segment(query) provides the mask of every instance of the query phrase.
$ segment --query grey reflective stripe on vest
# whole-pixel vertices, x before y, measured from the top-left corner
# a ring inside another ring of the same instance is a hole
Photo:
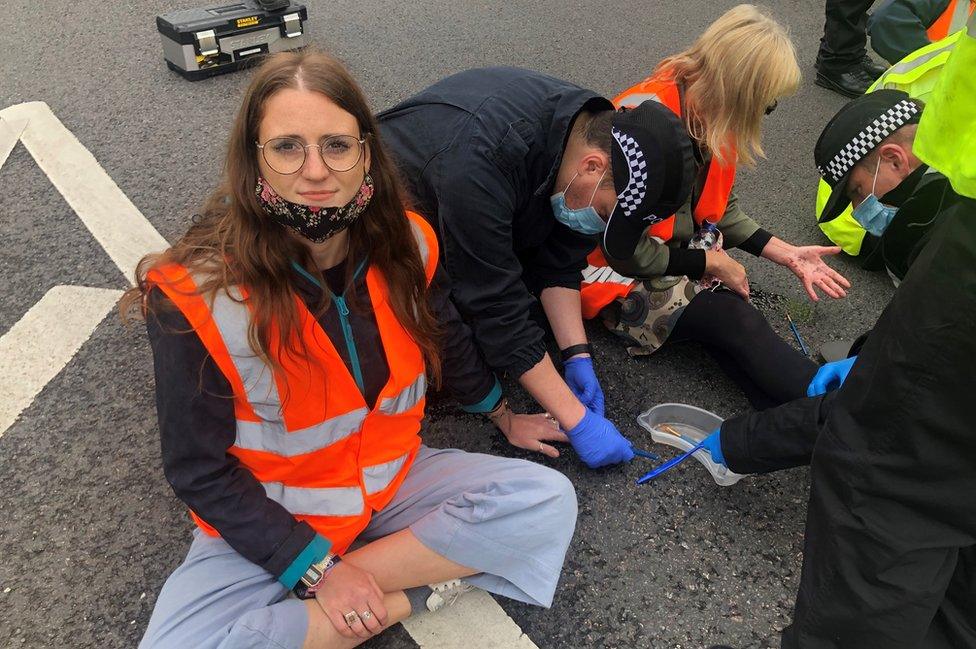
[[[646,101],[651,100],[661,103],[661,99],[657,93],[634,93],[625,96],[621,102],[621,106],[628,107],[635,107]]]
[[[428,244],[422,228],[408,218],[412,232],[417,243],[421,258],[425,274],[426,276],[427,265],[430,253]],[[414,317],[418,317],[418,308],[416,302],[412,306]],[[428,285],[432,281],[429,278]]]
[[[947,34],[951,34],[966,27],[969,18],[970,0],[957,0],[955,8],[950,23]]]
[[[281,404],[273,372],[268,364],[255,354],[249,345],[247,331],[251,313],[246,305],[238,301],[241,296],[239,289],[232,287],[229,296],[220,290],[215,294],[211,306],[215,323],[243,384],[247,400],[261,421],[257,422],[238,420],[235,445],[243,449],[267,452],[286,457],[290,457],[321,450],[357,432],[368,414],[368,409],[364,407],[332,418],[305,429],[289,432],[284,427]]]
[[[610,283],[619,284],[625,286],[630,286],[635,283],[634,279],[619,274],[614,271],[609,266],[597,267],[589,265],[582,272],[583,281],[591,283]]]
[[[386,397],[381,400],[379,410],[383,413],[389,415],[399,414],[407,411],[414,407],[424,396],[426,389],[426,375],[422,372],[417,377],[414,382],[407,386],[397,395],[393,397]]]
[[[319,516],[353,516],[361,514],[366,506],[359,486],[350,487],[311,488],[288,486],[275,482],[262,483],[269,498],[280,504],[292,514]]]
[[[241,420],[237,420],[237,434],[235,446],[243,449],[267,452],[286,457],[301,455],[323,449],[359,431],[368,413],[368,409],[364,407],[329,419],[321,423],[301,430],[287,432],[281,422],[277,421],[254,422]]]
[[[906,74],[926,64],[933,59],[946,52],[951,52],[956,42],[951,42],[916,58],[900,62],[885,72],[879,81],[879,86],[884,83],[885,79],[890,75],[897,75]]]
[[[382,464],[368,466],[363,468],[363,480],[366,492],[369,495],[377,493],[389,486],[405,463],[410,454],[408,453],[396,459]]]
[[[259,417],[268,420],[281,420],[281,403],[272,370],[248,345],[248,329],[250,318],[248,307],[240,301],[241,295],[238,287],[230,287],[229,292],[233,295],[233,299],[224,292],[219,290],[215,293],[211,306],[211,310],[222,339],[242,381],[249,402]]]
[[[425,269],[428,261],[430,252],[426,238],[424,233],[420,226],[410,221],[411,230],[417,243],[421,258]]]

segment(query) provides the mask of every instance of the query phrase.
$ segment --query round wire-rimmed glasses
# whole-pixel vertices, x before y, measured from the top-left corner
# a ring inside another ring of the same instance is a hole
[[[273,138],[263,143],[255,143],[269,167],[277,173],[284,175],[290,175],[298,172],[304,166],[309,148],[317,148],[324,164],[333,172],[343,172],[352,169],[362,157],[365,140],[348,135],[336,135],[325,138],[318,144],[303,144],[299,139],[288,137]]]

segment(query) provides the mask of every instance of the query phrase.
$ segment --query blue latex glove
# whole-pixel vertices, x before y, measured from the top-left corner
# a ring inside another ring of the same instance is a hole
[[[602,417],[605,413],[605,402],[603,393],[594,371],[591,357],[581,356],[570,359],[564,363],[564,370],[566,383],[574,394],[587,409]]]
[[[574,427],[566,432],[573,447],[584,463],[591,469],[623,462],[629,462],[634,456],[631,444],[617,429],[614,424],[605,418],[587,409],[582,420]]]
[[[838,388],[843,384],[857,358],[857,355],[838,361],[827,363],[820,367],[808,386],[807,393],[807,397],[819,396]]]
[[[704,439],[704,448],[708,450],[711,456],[712,460],[716,463],[727,467],[723,453],[722,453],[720,437],[720,429],[717,429]]]

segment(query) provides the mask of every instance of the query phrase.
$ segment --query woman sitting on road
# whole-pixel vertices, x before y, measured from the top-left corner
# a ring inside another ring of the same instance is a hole
[[[255,73],[231,132],[222,187],[210,198],[203,215],[173,248],[142,260],[127,304],[143,302],[155,365],[158,415],[165,473],[177,496],[188,506],[197,525],[186,560],[163,585],[141,647],[353,647],[421,608],[435,610],[472,586],[536,605],[549,606],[575,523],[576,503],[573,487],[562,474],[530,462],[426,447],[418,435],[424,413],[427,378],[463,382],[477,356],[471,347],[448,346],[442,359],[439,332],[459,323],[447,297],[428,287],[437,265],[437,239],[423,218],[404,209],[404,197],[360,88],[340,63],[319,52],[275,54]]]
[[[694,143],[697,177],[689,201],[675,214],[653,222],[635,249],[607,242],[590,256],[583,292],[584,317],[600,316],[607,326],[630,342],[632,355],[650,355],[667,341],[699,340],[729,375],[738,383],[756,408],[765,408],[804,396],[817,365],[780,338],[749,301],[749,285],[744,268],[723,250],[736,247],[784,265],[797,275],[812,300],[817,300],[817,287],[833,299],[846,296],[847,280],[823,262],[822,256],[837,253],[841,249],[817,246],[792,246],[762,229],[740,209],[733,189],[737,163],[752,165],[763,153],[760,142],[761,121],[776,108],[778,100],[796,91],[800,76],[794,48],[782,26],[753,5],[738,5],[716,20],[690,48],[661,62],[651,76],[614,99],[616,106],[631,107],[649,99],[659,101],[681,116]]]

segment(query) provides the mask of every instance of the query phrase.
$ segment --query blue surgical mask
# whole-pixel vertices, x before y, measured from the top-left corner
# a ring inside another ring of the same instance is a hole
[[[551,196],[551,203],[554,215],[557,220],[573,230],[588,235],[592,235],[604,232],[607,223],[601,218],[592,205],[593,200],[606,174],[605,170],[592,194],[588,206],[580,209],[571,209],[567,207],[565,200],[565,193],[579,175],[574,175],[566,189]]]
[[[878,172],[880,168],[880,156],[875,174],[871,194],[858,205],[853,211],[853,217],[866,231],[875,236],[880,237],[890,224],[899,208],[882,204],[875,194],[875,190]]]

